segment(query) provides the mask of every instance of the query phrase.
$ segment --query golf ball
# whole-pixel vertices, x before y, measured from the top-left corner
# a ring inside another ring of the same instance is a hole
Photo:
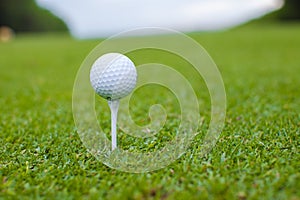
[[[124,97],[128,95],[135,87],[137,78],[137,74],[135,66],[133,62],[127,57],[121,54],[117,53],[108,53],[98,58],[94,63],[90,71],[90,81],[92,86],[97,94],[104,98],[108,100],[116,100]]]

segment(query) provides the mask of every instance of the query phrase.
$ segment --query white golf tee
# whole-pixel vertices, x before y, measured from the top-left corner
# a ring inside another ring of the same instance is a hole
[[[111,134],[112,148],[112,152],[116,147],[117,149],[117,117],[119,105],[119,101],[118,99],[116,100],[110,100],[109,99],[108,104],[110,108],[111,114]]]

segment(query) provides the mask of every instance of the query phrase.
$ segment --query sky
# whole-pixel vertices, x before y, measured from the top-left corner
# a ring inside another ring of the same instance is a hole
[[[227,29],[232,27],[262,16],[277,9],[281,8],[283,4],[283,0],[36,0],[38,5],[49,10],[54,14],[64,20],[68,26],[72,35],[78,38],[91,38],[108,37],[126,30],[143,27],[158,27],[174,29],[181,32],[200,31],[206,31]]]

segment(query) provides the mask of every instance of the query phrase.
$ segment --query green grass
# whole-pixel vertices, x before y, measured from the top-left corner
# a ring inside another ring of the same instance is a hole
[[[300,174],[300,113],[300,62],[299,58],[300,48],[300,24],[282,25],[255,25],[245,26],[224,32],[212,33],[191,34],[192,37],[205,47],[217,64],[222,74],[227,94],[227,114],[225,127],[214,149],[202,159],[196,156],[201,146],[201,137],[196,137],[186,154],[168,167],[151,173],[131,174],[118,171],[109,168],[96,160],[83,145],[76,131],[72,115],[72,89],[77,70],[85,57],[100,41],[77,41],[62,35],[27,35],[17,37],[13,42],[0,44],[0,189],[0,198],[9,199],[176,199],[282,199],[300,200]],[[209,119],[209,100],[206,95],[199,92],[198,97],[203,103],[204,120],[203,128],[198,131],[205,132]],[[143,108],[143,104],[149,105],[149,98],[137,95],[141,99],[138,108]],[[157,54],[144,52],[145,58],[141,62],[157,58]],[[173,64],[177,61],[165,58],[165,63]],[[130,144],[125,140],[122,145],[126,149]],[[109,125],[109,114],[103,121]]]

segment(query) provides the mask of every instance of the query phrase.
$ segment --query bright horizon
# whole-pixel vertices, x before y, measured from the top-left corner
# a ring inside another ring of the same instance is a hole
[[[65,21],[69,28],[72,35],[78,38],[97,38],[110,36],[129,29],[144,27],[156,27],[169,28],[184,32],[188,31],[206,31],[227,29],[234,26],[241,24],[253,19],[258,18],[268,13],[276,10],[282,7],[284,0],[189,0],[191,1],[169,0],[162,1],[156,0],[146,1],[134,0],[88,0],[84,1],[78,0],[37,0],[38,5],[49,10],[56,15]]]

